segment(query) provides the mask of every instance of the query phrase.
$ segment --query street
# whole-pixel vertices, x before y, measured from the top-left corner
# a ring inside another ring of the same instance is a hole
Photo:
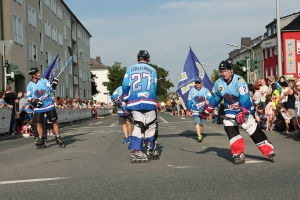
[[[127,144],[123,144],[123,134],[122,127],[117,124],[117,115],[107,116],[103,119],[97,119],[74,123],[60,129],[66,148],[59,148],[56,144],[53,136],[49,136],[48,148],[36,150],[33,137],[0,141],[0,193],[1,199],[120,199],[299,199],[300,161],[300,140],[294,135],[275,132],[265,132],[275,147],[275,163],[271,162],[262,155],[250,138],[244,131],[240,129],[246,144],[246,163],[241,165],[234,165],[229,147],[229,142],[222,125],[212,124],[212,121],[207,121],[203,131],[204,139],[202,143],[197,143],[195,128],[191,117],[172,116],[168,113],[159,113],[158,117],[159,127],[159,136],[157,142],[157,148],[161,155],[160,160],[151,161],[147,163],[131,163]]]

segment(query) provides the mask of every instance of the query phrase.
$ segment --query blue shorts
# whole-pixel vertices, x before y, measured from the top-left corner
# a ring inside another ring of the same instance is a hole
[[[194,115],[193,120],[195,124],[198,124],[203,127],[206,122],[206,119],[201,118],[199,117],[195,117]]]

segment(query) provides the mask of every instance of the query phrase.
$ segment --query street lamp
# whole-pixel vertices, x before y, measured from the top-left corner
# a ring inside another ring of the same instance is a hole
[[[219,67],[217,65],[213,65],[206,63],[201,62],[202,65],[206,66]]]
[[[225,44],[227,45],[237,47],[242,47],[248,49],[252,51],[252,58],[254,61],[254,50],[251,48],[246,46],[234,44],[228,43]]]

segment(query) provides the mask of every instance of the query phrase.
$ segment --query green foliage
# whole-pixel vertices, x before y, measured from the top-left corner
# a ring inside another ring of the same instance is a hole
[[[241,76],[245,78],[245,74],[247,73],[244,73],[239,67],[241,66],[237,63],[233,65],[233,73]]]
[[[158,66],[153,64],[148,64],[151,66],[156,69],[157,75],[157,95],[158,101],[164,101],[168,100],[168,92],[169,88],[174,87],[174,84],[169,80],[171,79],[167,79],[168,75],[169,75],[169,71],[167,71],[163,68],[159,67]]]
[[[213,84],[214,84],[216,80],[220,77],[219,72],[219,70],[214,69],[212,74],[211,75],[210,79],[212,83]]]
[[[117,88],[122,85],[122,83],[124,76],[126,72],[126,67],[122,67],[120,62],[116,62],[110,67],[111,66],[106,67],[108,68],[108,74],[107,76],[109,81],[107,82],[103,82],[102,85],[106,87],[110,95],[112,95],[112,94],[116,89]]]
[[[91,84],[92,92],[92,96],[96,96],[98,93],[102,93],[101,92],[97,90],[97,85],[95,79],[99,78],[94,74],[91,72]]]

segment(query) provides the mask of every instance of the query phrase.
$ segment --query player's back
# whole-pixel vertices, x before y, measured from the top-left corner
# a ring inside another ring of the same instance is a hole
[[[128,101],[127,105],[127,109],[132,110],[155,110],[156,108],[157,96],[156,98],[157,79],[156,70],[148,64],[140,63],[128,68],[124,77],[122,85],[124,98]]]

